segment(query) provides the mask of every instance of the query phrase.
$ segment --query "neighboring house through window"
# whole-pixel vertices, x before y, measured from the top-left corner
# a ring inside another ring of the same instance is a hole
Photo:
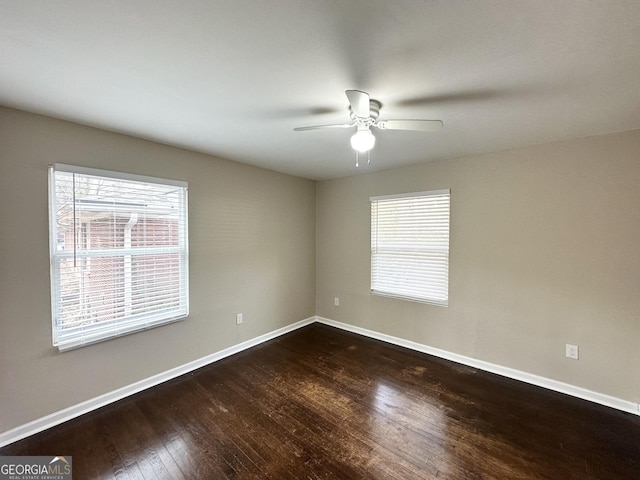
[[[183,182],[56,164],[50,168],[50,234],[53,344],[62,351],[183,319],[188,315],[188,271],[187,184]]]
[[[449,232],[450,206],[450,190],[445,190],[371,197],[371,294],[386,296],[444,306],[448,306]]]

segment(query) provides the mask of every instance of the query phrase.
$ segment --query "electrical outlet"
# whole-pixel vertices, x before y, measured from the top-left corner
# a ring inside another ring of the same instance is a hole
[[[334,297],[334,306],[339,306],[340,302],[339,301],[339,297]]]
[[[238,313],[237,315],[236,313],[236,324],[238,325],[243,323],[243,315],[242,313]]]
[[[575,345],[566,344],[566,352],[565,354],[567,358],[569,358],[577,360],[579,359],[579,346]]]

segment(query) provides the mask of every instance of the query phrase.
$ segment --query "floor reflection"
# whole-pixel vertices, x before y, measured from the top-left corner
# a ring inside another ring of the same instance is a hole
[[[449,451],[447,439],[447,417],[436,403],[432,403],[429,397],[418,391],[403,391],[389,382],[380,381],[375,385],[370,422],[370,430],[372,438],[383,447],[395,452],[400,456],[407,458],[410,462],[424,469],[435,476],[446,474],[449,469]]]

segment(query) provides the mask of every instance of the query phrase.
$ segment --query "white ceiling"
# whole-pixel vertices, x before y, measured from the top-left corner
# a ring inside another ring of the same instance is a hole
[[[640,128],[640,0],[480,0],[476,1],[302,0],[129,0],[0,0],[0,104],[145,138],[312,179],[322,179],[557,140]],[[349,121],[345,89],[362,89],[383,103],[380,119],[407,118],[442,119],[445,129],[434,133],[376,131],[377,143],[372,155],[372,165],[355,168],[355,154],[348,143],[352,130],[292,131],[293,127]]]

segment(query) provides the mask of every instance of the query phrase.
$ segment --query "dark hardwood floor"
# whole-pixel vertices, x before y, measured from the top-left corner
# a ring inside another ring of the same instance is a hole
[[[1,455],[73,455],[74,479],[106,478],[217,479],[233,478],[330,479],[640,479],[640,417],[608,408],[318,324],[314,324],[0,449]]]

